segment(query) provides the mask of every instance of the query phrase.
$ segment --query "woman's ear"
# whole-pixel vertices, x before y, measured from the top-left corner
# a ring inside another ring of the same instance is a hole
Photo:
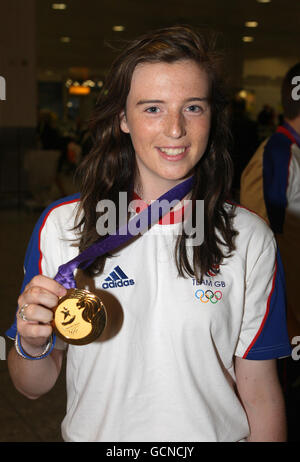
[[[128,133],[130,132],[129,129],[127,122],[125,111],[124,109],[120,114],[119,118],[120,120],[120,125],[121,131],[125,132],[123,133]]]

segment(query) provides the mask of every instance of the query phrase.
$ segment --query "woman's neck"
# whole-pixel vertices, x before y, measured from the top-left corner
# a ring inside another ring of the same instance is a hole
[[[143,202],[149,205],[154,201],[171,189],[177,185],[184,181],[184,178],[175,182],[173,181],[169,181],[164,184],[162,182],[159,186],[155,187],[147,187],[145,190],[140,183],[136,182],[135,192]],[[184,200],[190,199],[190,192],[176,204],[176,206],[174,203],[171,210],[175,211],[181,208]]]
[[[157,199],[171,189],[185,180],[181,179],[176,181],[170,180],[160,181],[156,183],[150,182],[152,183],[142,183],[139,179],[135,183],[135,191],[140,198],[146,203],[149,204],[153,201]]]

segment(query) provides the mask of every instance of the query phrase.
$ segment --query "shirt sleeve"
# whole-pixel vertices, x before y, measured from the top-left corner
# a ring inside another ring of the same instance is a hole
[[[246,282],[246,287],[243,319],[238,344],[234,354],[245,359],[258,360],[264,360],[290,356],[291,354],[291,348],[288,336],[286,320],[286,305],[285,282],[281,259],[274,238],[260,255],[251,270]]]

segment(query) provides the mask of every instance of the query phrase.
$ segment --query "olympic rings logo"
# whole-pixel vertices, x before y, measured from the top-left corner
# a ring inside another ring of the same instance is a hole
[[[214,304],[215,304],[222,299],[222,292],[220,291],[219,290],[214,292],[210,290],[206,290],[205,293],[202,289],[198,289],[195,293],[195,297],[203,303],[207,303],[210,302]]]

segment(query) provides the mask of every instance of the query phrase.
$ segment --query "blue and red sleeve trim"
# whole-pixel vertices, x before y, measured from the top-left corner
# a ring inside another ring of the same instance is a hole
[[[277,249],[277,255],[275,269],[272,283],[272,287],[268,297],[265,314],[258,330],[254,338],[243,356],[244,359],[263,360],[285,357],[291,355],[291,348],[286,325],[286,297],[284,271],[279,251]]]
[[[29,242],[25,256],[24,267],[25,274],[21,289],[21,293],[24,291],[25,287],[30,281],[33,277],[39,274],[42,274],[42,267],[41,265],[43,256],[41,251],[40,242],[41,234],[48,217],[53,210],[60,206],[79,201],[81,196],[77,193],[58,200],[49,205],[44,211],[41,215],[37,222],[35,226]],[[14,340],[17,332],[16,321],[16,317],[13,325],[5,332],[6,336]]]

